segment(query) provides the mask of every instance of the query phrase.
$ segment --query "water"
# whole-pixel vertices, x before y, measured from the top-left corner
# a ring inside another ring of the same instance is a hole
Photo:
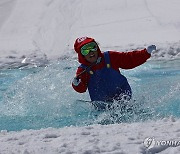
[[[180,63],[178,60],[170,61],[155,61],[149,62],[135,69],[121,72],[128,78],[133,91],[133,98],[131,102],[134,108],[130,111],[126,109],[122,112],[121,107],[117,107],[117,109],[108,111],[96,111],[89,102],[83,100],[89,100],[89,97],[87,93],[83,94],[79,94],[74,91],[71,86],[71,81],[78,65],[79,65],[74,59],[64,59],[50,64],[46,67],[29,68],[19,69],[8,69],[0,71],[0,130],[9,130],[36,129],[51,127],[61,127],[73,125],[80,126],[98,123],[102,124],[106,124],[124,122],[145,121],[149,119],[153,120],[170,116],[180,118]],[[115,102],[115,106],[119,103]]]

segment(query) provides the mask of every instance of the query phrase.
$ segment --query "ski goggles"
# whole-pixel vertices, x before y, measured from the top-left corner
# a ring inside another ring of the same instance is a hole
[[[84,56],[88,55],[91,51],[93,52],[97,51],[98,48],[96,43],[95,42],[91,42],[87,44],[85,44],[85,45],[81,47],[81,54]]]

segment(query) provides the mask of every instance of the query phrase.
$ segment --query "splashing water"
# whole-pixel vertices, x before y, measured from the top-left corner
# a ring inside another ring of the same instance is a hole
[[[179,104],[180,100],[180,69],[178,61],[169,62],[149,62],[132,70],[121,71],[128,79],[132,88],[133,94],[133,98],[130,102],[114,102],[113,105],[113,110],[101,111],[96,111],[88,100],[90,100],[88,94],[78,94],[72,89],[70,81],[72,80],[78,65],[76,61],[72,59],[65,59],[52,63],[44,68],[33,68],[6,70],[1,70],[0,75],[0,81],[1,85],[0,94],[0,129],[13,130],[32,129],[36,129],[48,127],[61,127],[73,125],[79,126],[99,123],[100,124],[107,124],[125,122],[144,121],[150,119],[154,119],[161,118],[172,115],[176,117],[180,117],[180,108]],[[129,105],[123,106],[124,103]]]

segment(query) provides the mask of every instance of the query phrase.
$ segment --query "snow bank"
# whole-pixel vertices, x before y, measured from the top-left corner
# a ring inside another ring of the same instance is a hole
[[[158,153],[168,154],[172,153],[176,154],[180,152],[180,140],[178,140],[180,137],[180,131],[179,127],[180,123],[180,120],[175,120],[172,116],[171,118],[162,120],[154,122],[146,122],[129,124],[121,123],[123,124],[103,125],[95,125],[83,127],[67,127],[58,129],[52,128],[43,129],[39,130],[24,130],[20,132],[11,132],[1,131],[0,136],[0,153],[7,154],[13,153],[16,154],[22,153],[23,154],[28,154],[32,153],[37,154],[53,154],[64,153],[68,154],[72,153],[85,154],[106,153],[111,154],[127,154],[134,153],[151,154]],[[151,139],[155,138],[151,143]]]
[[[58,58],[63,55],[69,55],[69,53],[73,53],[73,43],[76,38],[82,36],[90,36],[95,38],[100,43],[102,50],[112,49],[113,50],[123,51],[130,48],[135,49],[139,47],[146,47],[151,44],[156,44],[158,48],[158,52],[154,54],[153,59],[168,58],[179,58],[180,48],[180,12],[179,10],[180,0],[136,0],[132,2],[131,0],[111,0],[113,1],[106,0],[102,1],[98,0],[75,0],[71,1],[59,0],[33,0],[29,1],[19,0],[1,0],[0,5],[0,61],[2,65],[6,64],[6,61],[15,62],[21,62],[26,57],[32,57],[31,55],[37,55],[39,59],[46,61],[48,59]],[[44,54],[48,58],[44,60]]]

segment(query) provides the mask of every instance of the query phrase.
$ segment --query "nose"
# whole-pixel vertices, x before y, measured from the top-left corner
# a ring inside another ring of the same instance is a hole
[[[90,50],[89,55],[94,54],[94,52]]]

